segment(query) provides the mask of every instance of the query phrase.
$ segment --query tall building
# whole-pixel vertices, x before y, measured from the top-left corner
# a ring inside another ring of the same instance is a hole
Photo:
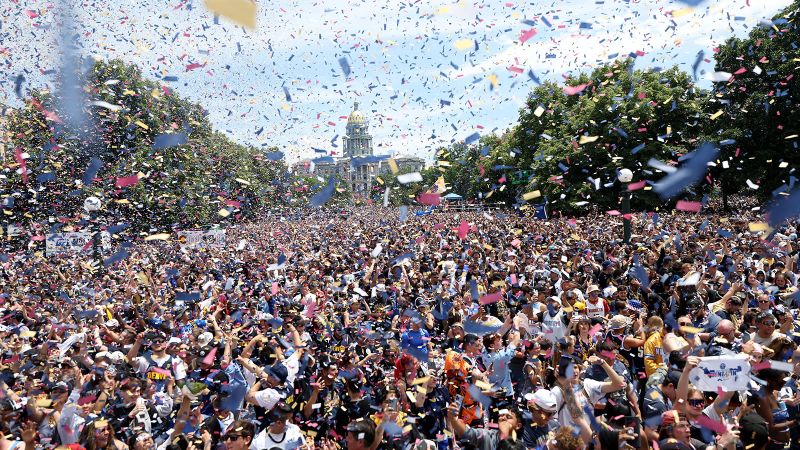
[[[312,173],[326,179],[332,175],[338,175],[344,180],[349,181],[352,192],[359,194],[366,194],[372,187],[377,176],[390,171],[388,161],[390,155],[374,155],[373,144],[373,138],[369,131],[369,122],[363,112],[359,110],[359,103],[356,101],[347,121],[346,132],[342,139],[343,147],[343,156],[337,158],[327,157],[301,161],[292,166],[294,173]],[[420,172],[425,166],[424,159],[413,156],[398,155],[393,157],[398,166],[400,173]]]

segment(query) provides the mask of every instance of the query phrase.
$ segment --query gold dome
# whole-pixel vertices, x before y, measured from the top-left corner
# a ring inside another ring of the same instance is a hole
[[[366,118],[362,112],[358,110],[359,105],[357,101],[354,104],[354,110],[350,114],[348,118],[348,124],[352,124],[359,125],[366,123]]]

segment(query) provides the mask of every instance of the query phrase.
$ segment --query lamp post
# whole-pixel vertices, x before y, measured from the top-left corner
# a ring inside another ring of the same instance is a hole
[[[631,233],[630,206],[631,193],[626,187],[622,195],[621,211],[623,215],[623,243],[627,244],[630,243]],[[618,180],[623,184],[631,183],[633,176],[632,171],[626,168],[623,168],[618,171]]]
[[[102,271],[103,265],[103,261],[102,261],[99,248],[100,244],[100,228],[96,219],[97,211],[101,210],[102,203],[100,199],[94,196],[91,196],[85,199],[83,207],[90,217],[90,221],[92,222],[92,254],[98,268],[98,271]]]

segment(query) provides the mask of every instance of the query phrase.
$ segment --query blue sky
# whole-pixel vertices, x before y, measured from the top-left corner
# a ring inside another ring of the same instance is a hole
[[[356,99],[370,120],[377,154],[413,154],[430,160],[435,149],[475,133],[501,132],[516,121],[528,93],[535,85],[526,73],[531,70],[541,79],[563,81],[564,77],[638,51],[637,68],[680,66],[689,72],[700,50],[711,60],[714,48],[732,35],[741,36],[788,5],[791,0],[708,0],[691,7],[679,1],[634,0],[468,1],[258,1],[258,28],[250,32],[221,17],[217,22],[201,0],[75,0],[84,55],[105,59],[118,58],[137,64],[148,78],[178,77],[178,81],[165,82],[183,96],[206,106],[215,127],[240,142],[257,146],[277,145],[291,162],[313,155],[312,147],[340,151],[346,118]],[[26,77],[22,90],[52,86],[54,75],[42,73],[59,68],[56,0],[3,0],[0,5],[0,102],[18,106],[14,81],[20,73]],[[345,78],[339,63],[345,57],[352,73]],[[537,33],[521,44],[520,35],[532,29]],[[713,63],[702,62],[700,71],[713,71]],[[466,39],[475,42],[467,49],[458,48]],[[187,71],[187,66],[197,63],[205,66]]]

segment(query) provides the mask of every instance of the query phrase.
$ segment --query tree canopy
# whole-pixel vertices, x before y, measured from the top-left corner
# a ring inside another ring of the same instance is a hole
[[[23,106],[9,114],[7,126],[11,139],[5,165],[3,185],[6,223],[50,223],[51,231],[77,229],[86,225],[81,217],[83,201],[89,196],[99,196],[105,205],[99,216],[115,222],[126,222],[134,229],[152,228],[197,227],[228,220],[236,220],[254,213],[260,207],[285,200],[285,190],[280,182],[287,170],[283,161],[266,158],[263,150],[236,143],[213,129],[202,107],[179,98],[169,88],[144,78],[136,67],[117,60],[108,62],[96,61],[77,77],[87,100],[83,105],[65,104],[50,92],[34,91]],[[70,115],[86,115],[82,129],[69,129]]]
[[[741,191],[765,199],[791,190],[797,182],[794,172],[800,160],[798,149],[798,95],[797,70],[800,66],[800,43],[798,37],[799,0],[770,21],[752,30],[746,39],[732,38],[715,51],[715,73],[707,75],[714,81],[712,90],[701,90],[696,83],[697,73],[689,74],[675,67],[664,70],[638,70],[632,57],[607,63],[590,72],[569,77],[563,85],[547,81],[532,90],[516,124],[500,135],[483,136],[475,143],[458,142],[437,151],[437,163],[451,191],[470,199],[488,198],[516,205],[548,201],[549,209],[577,215],[589,207],[607,211],[618,207],[622,193],[631,191],[633,208],[654,210],[665,203],[651,189],[668,173],[679,169],[704,142],[719,148],[718,158],[711,161],[697,183],[687,186],[676,199],[706,200],[709,194],[721,192],[724,198]],[[617,181],[617,171],[623,167],[632,170],[635,178],[629,187]]]

